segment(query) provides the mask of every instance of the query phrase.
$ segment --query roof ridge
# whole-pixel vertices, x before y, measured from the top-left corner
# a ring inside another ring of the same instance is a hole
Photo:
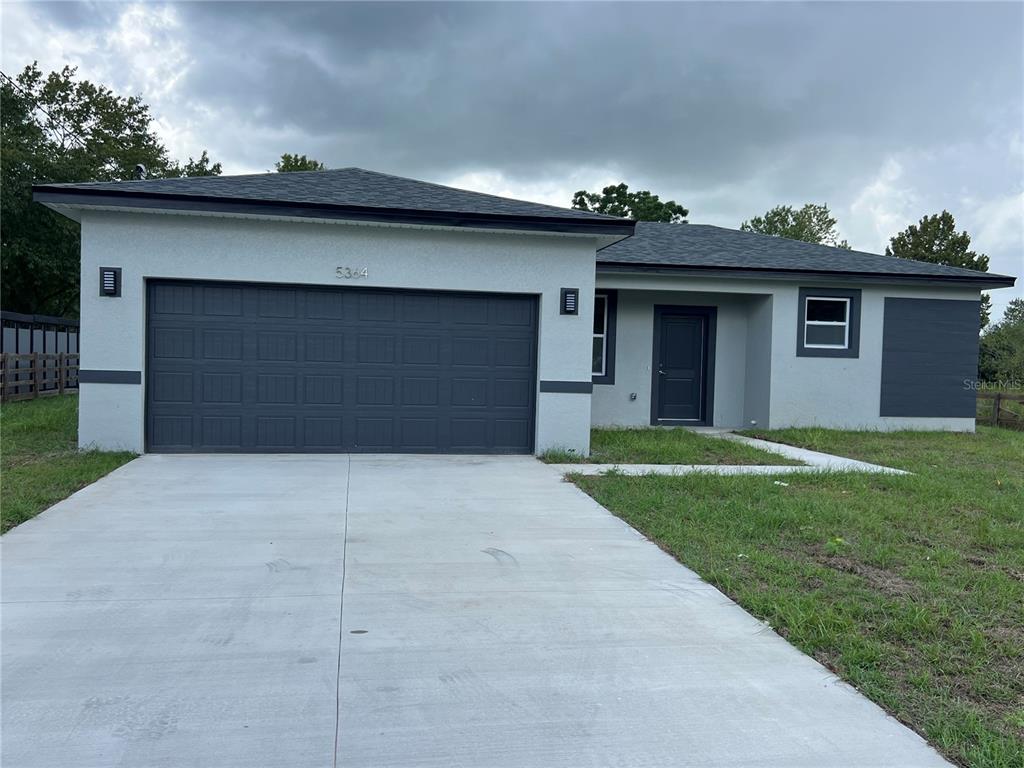
[[[960,273],[990,275],[997,277],[1010,277],[1005,275],[962,267],[899,257],[888,254],[878,253],[851,248],[845,249],[838,246],[821,243],[815,243],[779,235],[770,235],[765,233],[704,223],[695,223],[685,222],[691,226],[698,227],[705,227],[746,236],[760,238],[773,238],[796,244],[800,247],[823,248],[843,254],[860,255],[884,259],[891,259],[904,264],[914,264],[926,267],[960,271]],[[637,222],[641,224],[657,224],[674,225],[670,222]]]
[[[574,211],[581,211],[570,207],[556,206],[545,203],[539,203],[534,201],[492,194],[434,182],[421,180],[380,171],[374,171],[353,166],[353,170],[359,170],[370,174],[392,178],[404,181],[410,181],[444,190],[462,192],[502,201],[511,201],[533,205],[541,206],[555,210]],[[615,219],[621,218],[591,211],[584,211],[594,216]]]

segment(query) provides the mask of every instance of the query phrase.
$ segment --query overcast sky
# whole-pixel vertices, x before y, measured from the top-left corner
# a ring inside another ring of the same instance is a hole
[[[3,5],[2,69],[10,75],[34,59],[46,70],[73,63],[84,77],[144,98],[173,157],[183,159],[207,149],[229,174],[269,170],[283,151],[309,154],[334,167],[351,165],[566,206],[574,191],[622,181],[687,205],[691,221],[732,227],[776,204],[828,203],[853,248],[882,252],[890,236],[921,217],[947,208],[991,260],[991,271],[1024,275],[1024,3],[784,3],[400,4],[200,3],[132,5],[62,3]],[[1024,287],[993,292],[996,316]]]

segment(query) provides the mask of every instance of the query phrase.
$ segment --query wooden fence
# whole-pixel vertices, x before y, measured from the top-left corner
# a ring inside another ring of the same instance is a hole
[[[24,354],[29,353],[79,353],[79,323],[78,319],[0,311],[0,353]]]
[[[1024,430],[1024,394],[1016,394],[1001,392],[977,392],[979,416],[978,420],[993,426],[1013,429]],[[980,401],[991,401],[991,406],[986,402]]]
[[[4,353],[0,354],[0,400],[5,401],[23,400],[78,391],[79,353],[62,353],[30,353],[24,354]]]

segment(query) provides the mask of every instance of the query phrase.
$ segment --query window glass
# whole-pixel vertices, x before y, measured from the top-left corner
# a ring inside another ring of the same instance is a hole
[[[592,373],[596,375],[604,375],[604,337],[595,336],[593,342]]]
[[[607,342],[607,295],[595,295],[594,315],[592,373],[596,375],[605,375],[606,346]]]
[[[848,299],[842,298],[807,297],[805,304],[804,335],[804,347],[811,347],[841,349],[847,349],[849,341],[848,329],[848,320],[850,303]]]
[[[798,357],[855,358],[859,357],[859,335],[861,289],[829,288],[818,289],[801,287],[798,294],[800,303],[798,313],[799,321],[796,353]]]
[[[846,324],[832,325],[815,325],[810,323],[806,326],[805,345],[827,346],[834,347],[846,347]]]
[[[606,296],[600,295],[595,296],[594,323],[593,333],[596,335],[604,335],[606,326],[606,314],[607,300]]]
[[[836,322],[845,323],[847,318],[848,302],[843,299],[808,298],[806,310],[806,320],[816,322]]]

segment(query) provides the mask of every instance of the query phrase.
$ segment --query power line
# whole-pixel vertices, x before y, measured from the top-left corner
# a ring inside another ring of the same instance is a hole
[[[0,70],[0,77],[16,89],[24,96],[31,100],[33,104],[33,108],[38,110],[48,117],[52,121],[59,124],[64,132],[64,136],[69,137],[78,143],[79,147],[84,150],[88,149],[85,142],[80,138],[74,130],[69,130],[68,124],[62,119],[56,117],[40,105],[34,96],[8,75]]]

